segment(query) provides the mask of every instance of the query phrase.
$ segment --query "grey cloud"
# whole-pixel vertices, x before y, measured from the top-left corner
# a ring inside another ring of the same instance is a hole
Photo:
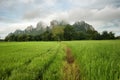
[[[19,1],[21,0],[0,0],[0,8],[4,8],[9,9],[15,7],[16,4],[21,3]],[[17,6],[16,5],[16,7],[17,7]]]
[[[35,10],[33,11],[29,11],[24,14],[23,19],[31,19],[38,18],[40,15],[40,11],[39,10]]]
[[[67,0],[71,2],[71,4],[73,4],[75,6],[79,7],[92,8],[97,8],[98,9],[99,8],[100,9],[105,7],[106,6],[110,5],[116,7],[120,7],[120,0]]]
[[[101,31],[105,30],[115,32],[113,33],[118,33],[116,35],[120,34],[120,23],[117,21],[112,21],[110,22],[109,22],[105,24],[103,25],[105,26],[100,27]],[[119,21],[120,21],[120,20],[119,19]]]
[[[39,18],[44,18],[50,15],[56,11],[55,9],[57,8],[54,8],[54,6],[57,0],[35,0],[34,3],[35,1],[34,7],[30,9],[25,11],[23,15],[23,19],[28,19],[26,20]],[[39,5],[39,3],[40,3],[40,4]]]
[[[97,4],[104,4],[116,6],[120,6],[119,2],[120,4],[120,0],[99,0],[99,3]]]
[[[9,10],[7,11],[12,10],[14,11],[15,9],[15,11],[20,9],[21,8],[24,10],[25,9],[33,7],[34,4],[35,6],[34,2],[31,1],[33,0],[0,0],[1,1],[0,4],[0,9],[3,10]]]
[[[14,20],[16,19],[9,18],[2,16],[0,16],[0,22],[7,23],[14,23],[20,21],[18,20]]]
[[[95,15],[94,14],[91,9],[75,8],[74,8],[70,10],[65,12],[59,13],[57,14],[57,18],[60,19],[65,20],[69,22],[72,22],[80,20],[87,20],[91,18],[91,16]]]
[[[66,18],[67,20],[74,21],[80,20],[95,21],[99,21],[108,22],[113,20],[120,19],[120,8],[112,7],[108,7],[110,6],[106,7],[102,9],[98,10],[100,9],[87,9],[83,8],[85,9],[81,8],[73,9],[67,12],[66,11],[67,15],[62,14],[64,15],[59,15],[59,19],[60,18],[63,16],[68,16],[63,18]]]
[[[120,19],[116,19],[118,20],[114,20],[104,24],[101,28],[107,29],[111,29],[115,28],[120,31],[120,22],[119,24],[120,20]]]
[[[0,16],[0,21],[7,22],[10,20],[11,21],[8,17],[11,17],[12,14],[15,18],[16,15],[16,19],[20,18],[25,19],[35,19],[33,18],[44,16],[44,13],[45,15],[48,11],[43,9],[47,8],[47,1],[45,0],[0,0],[0,11],[1,9],[0,13],[2,13]],[[49,0],[48,0],[49,2],[51,1]]]
[[[110,21],[115,19],[119,19],[120,17],[120,8],[111,7],[107,6],[109,7],[106,7],[103,9],[95,11],[94,15],[92,17],[93,20],[97,20],[106,21]]]
[[[120,1],[120,0],[95,0],[93,4],[89,5],[93,8],[104,8],[105,6],[109,6],[120,7],[120,3],[119,5]]]
[[[0,0],[0,9],[1,7],[4,8],[8,9],[7,8],[9,9],[10,8],[18,7],[27,6],[28,7],[29,5],[30,9],[32,7],[37,7],[39,5],[48,3],[53,3],[57,0]],[[25,7],[23,7],[25,8],[27,7]],[[52,1],[53,1],[54,2],[52,2]]]
[[[52,10],[48,10],[45,8],[37,8],[35,9],[26,11],[23,15],[23,19],[29,20],[32,19],[44,18],[48,16],[53,13]]]

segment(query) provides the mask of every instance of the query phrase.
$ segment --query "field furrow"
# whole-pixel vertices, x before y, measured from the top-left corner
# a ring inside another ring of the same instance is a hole
[[[64,63],[63,73],[64,75],[63,76],[63,80],[81,80],[80,77],[80,69],[76,62],[75,63],[75,59],[71,50],[69,47],[66,47],[65,51],[66,55],[66,59]]]

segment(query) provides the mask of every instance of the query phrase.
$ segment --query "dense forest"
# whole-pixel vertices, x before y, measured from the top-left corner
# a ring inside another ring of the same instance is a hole
[[[33,28],[33,26],[28,26],[26,29],[22,31],[23,30],[17,30],[13,33],[8,34],[5,39],[5,41],[56,41],[71,40],[103,40],[116,39],[115,34],[113,32],[103,31],[101,34],[93,28],[93,26],[83,21],[79,21],[74,23],[73,25],[69,24],[64,21],[60,21],[54,20],[50,22],[50,26],[47,26],[42,22],[37,23],[36,28]]]

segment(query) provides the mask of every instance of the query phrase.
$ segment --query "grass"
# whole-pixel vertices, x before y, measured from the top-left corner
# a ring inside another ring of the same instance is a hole
[[[64,80],[66,75],[68,78],[66,79],[70,79],[72,80],[71,76],[67,75],[67,74],[72,73],[68,71],[72,71],[77,72],[74,70],[70,70],[73,69],[75,68],[70,68],[69,69],[70,65],[65,65],[66,61],[66,57],[65,48],[66,46],[70,48],[72,52],[71,52],[74,57],[75,63],[72,65],[77,65],[77,68],[79,68],[80,80],[120,80],[120,41],[118,40],[108,40],[104,41],[73,41],[53,42],[1,42],[0,45],[0,80]],[[69,68],[67,72],[66,70],[66,73],[64,73],[64,69],[66,68]]]
[[[43,74],[48,67],[50,66],[57,54],[57,50],[61,49],[59,44],[56,42],[13,42],[9,43],[5,42],[7,43],[3,42],[5,43],[0,43],[0,66],[1,64],[0,69],[0,80],[35,80],[35,79],[37,80],[42,78]]]
[[[80,68],[80,72],[82,80],[120,80],[120,41],[116,41],[112,40],[114,41],[80,41],[64,42],[72,49],[72,53],[73,52],[77,62],[79,64]]]

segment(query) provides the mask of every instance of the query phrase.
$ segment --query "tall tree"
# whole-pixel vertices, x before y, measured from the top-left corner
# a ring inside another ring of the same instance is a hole
[[[54,26],[52,29],[52,38],[55,40],[59,41],[65,39],[63,38],[64,32],[64,26]]]
[[[113,32],[109,32],[109,39],[115,39],[115,36]]]
[[[74,26],[72,26],[68,24],[68,26],[67,24],[65,28],[64,29],[64,39],[67,40],[73,40],[75,35],[75,31],[73,27]]]
[[[106,40],[109,39],[109,33],[107,31],[103,31],[101,37],[101,38]]]

